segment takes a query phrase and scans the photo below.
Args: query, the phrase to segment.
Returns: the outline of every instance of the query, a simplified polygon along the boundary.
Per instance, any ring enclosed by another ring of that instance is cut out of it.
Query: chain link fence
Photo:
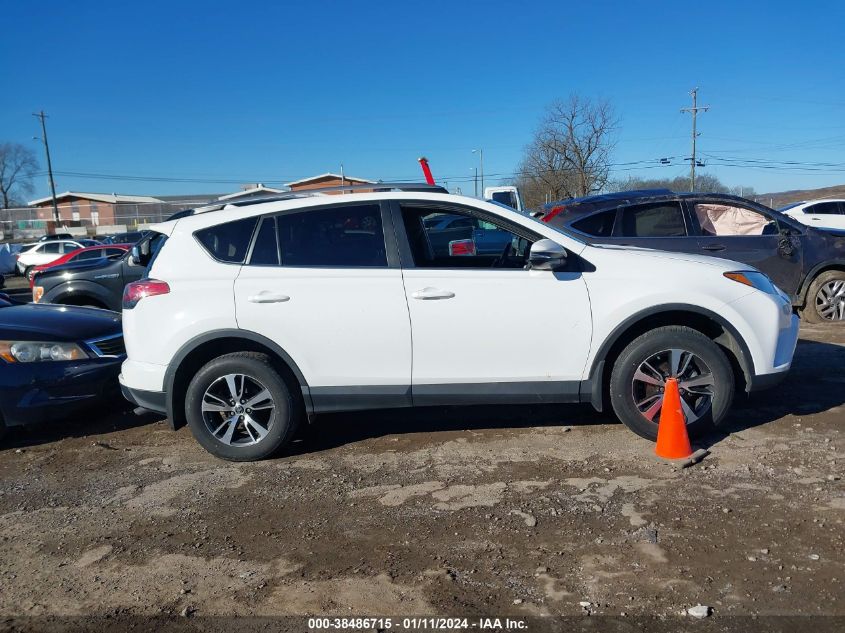
[[[4,241],[21,241],[37,239],[49,232],[65,232],[81,237],[112,234],[142,229],[151,224],[163,221],[176,212],[210,203],[208,198],[193,200],[168,201],[151,203],[116,203],[101,211],[94,217],[81,217],[72,205],[60,204],[59,209],[61,220],[54,228],[52,218],[52,207],[44,208],[29,207],[0,209],[0,238]]]

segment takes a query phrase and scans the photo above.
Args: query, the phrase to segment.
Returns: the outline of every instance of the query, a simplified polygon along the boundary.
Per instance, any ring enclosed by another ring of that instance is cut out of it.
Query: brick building
[[[351,185],[356,185],[375,184],[375,182],[367,179],[357,178],[330,173],[323,174],[291,182],[286,185],[291,191],[299,191],[329,187]]]
[[[81,225],[111,225],[124,223],[122,219],[121,207],[132,208],[137,216],[139,209],[143,209],[143,205],[162,203],[160,199],[149,196],[135,196],[114,194],[75,192],[67,191],[56,196],[61,223],[73,224],[77,222]],[[29,202],[29,206],[36,208],[37,219],[47,221],[53,220],[52,197],[46,197]]]

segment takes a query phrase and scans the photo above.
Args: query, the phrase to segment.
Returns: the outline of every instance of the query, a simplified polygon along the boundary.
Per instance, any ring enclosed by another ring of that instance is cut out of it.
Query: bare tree
[[[607,101],[595,101],[572,94],[568,100],[554,102],[548,106],[545,115],[525,153],[520,169],[519,183],[529,206],[536,206],[544,202],[547,196],[554,200],[588,195],[602,190],[608,182],[610,170],[610,158],[614,145],[612,134],[618,124],[612,107]]]
[[[14,206],[24,206],[24,197],[33,192],[32,180],[39,167],[34,152],[20,143],[0,143],[0,205],[4,208],[10,208]]]

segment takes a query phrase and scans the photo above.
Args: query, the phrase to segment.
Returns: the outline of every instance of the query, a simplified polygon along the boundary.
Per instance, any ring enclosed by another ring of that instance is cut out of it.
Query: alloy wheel
[[[632,390],[633,402],[643,417],[656,424],[663,404],[666,379],[673,377],[677,380],[682,408],[687,425],[692,424],[704,415],[710,410],[715,392],[715,380],[709,367],[700,357],[687,350],[679,349],[667,349],[654,354],[639,365],[632,378]]]
[[[256,378],[243,374],[227,374],[215,380],[204,393],[201,406],[203,420],[208,431],[214,439],[227,446],[243,447],[258,444],[266,437],[275,419],[276,404],[268,389]]]
[[[845,321],[845,280],[839,279],[833,279],[822,285],[817,294],[815,300],[815,307],[818,314],[822,319],[832,321]]]

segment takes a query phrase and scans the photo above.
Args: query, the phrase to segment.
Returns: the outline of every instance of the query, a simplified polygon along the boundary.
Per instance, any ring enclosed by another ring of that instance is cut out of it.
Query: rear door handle
[[[452,292],[431,287],[426,287],[412,293],[412,298],[420,300],[434,300],[451,299],[456,295]]]
[[[249,302],[262,304],[286,302],[290,300],[289,296],[283,294],[266,291],[261,291],[260,293],[248,297]]]
[[[727,248],[723,245],[718,244],[715,244],[711,245],[706,245],[702,247],[702,250],[709,251],[722,251],[726,249]]]

